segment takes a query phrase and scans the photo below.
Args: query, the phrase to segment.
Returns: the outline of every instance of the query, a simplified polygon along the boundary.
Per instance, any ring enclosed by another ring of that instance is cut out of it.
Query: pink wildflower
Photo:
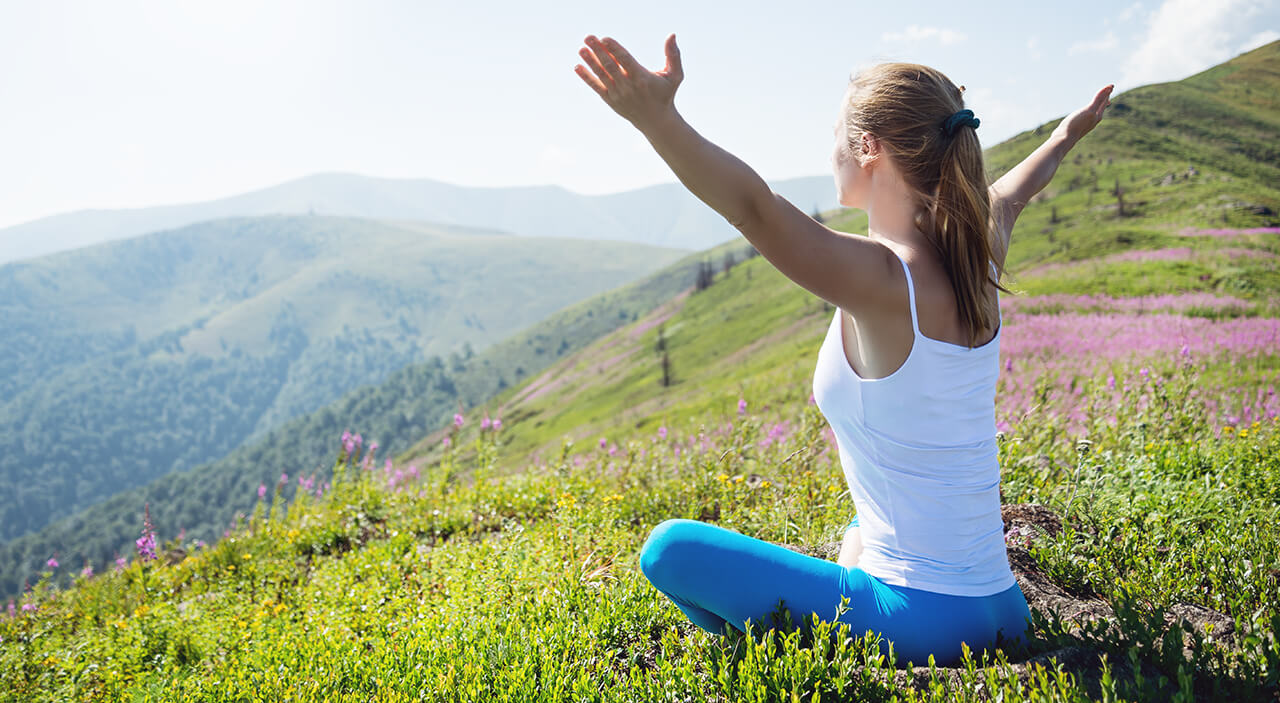
[[[738,402],[738,415],[745,415],[746,411],[747,405],[745,398],[740,398]]]
[[[599,441],[599,445],[601,449],[602,449],[606,448],[607,444],[607,439],[603,437],[601,437]]]
[[[501,428],[501,419],[495,418],[492,424],[492,428],[495,432]]]
[[[454,418],[454,425],[459,428],[463,426],[464,420],[463,415],[459,413],[455,413]]]
[[[81,576],[87,578],[92,576],[94,572],[92,567],[93,566],[86,562],[84,567],[81,572]]]
[[[481,430],[489,429],[492,423],[486,411],[482,419],[481,426]]]
[[[449,447],[451,443],[450,437],[447,436],[443,438],[442,443],[445,448]]]
[[[258,498],[261,499],[265,496],[267,490],[264,483],[260,483],[257,492]]]
[[[56,559],[56,558],[52,557],[45,563],[49,568],[54,569],[58,568],[59,564]]]
[[[660,439],[665,440],[667,436],[667,430],[665,426],[660,426],[657,433]]]

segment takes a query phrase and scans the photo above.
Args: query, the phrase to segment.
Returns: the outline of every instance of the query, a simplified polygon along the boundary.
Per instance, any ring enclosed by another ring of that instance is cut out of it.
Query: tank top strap
[[[913,279],[908,266],[904,259],[895,252],[893,252],[897,257],[902,265],[908,286],[909,302],[909,308],[913,332],[917,336],[922,336],[918,324],[916,304],[916,298]]]

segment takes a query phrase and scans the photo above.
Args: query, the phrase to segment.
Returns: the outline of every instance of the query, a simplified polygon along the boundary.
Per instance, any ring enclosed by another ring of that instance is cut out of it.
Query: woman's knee
[[[687,563],[689,547],[696,543],[696,535],[702,523],[694,520],[677,518],[663,521],[654,528],[642,547],[639,560],[642,573],[653,583],[662,580],[670,567],[682,563]]]

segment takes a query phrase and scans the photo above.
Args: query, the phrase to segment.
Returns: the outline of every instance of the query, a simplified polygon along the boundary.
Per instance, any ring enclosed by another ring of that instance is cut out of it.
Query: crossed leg
[[[893,642],[899,661],[925,662],[931,653],[942,666],[959,661],[962,640],[976,653],[995,643],[998,631],[1008,638],[1023,634],[1031,613],[1017,584],[1003,592],[983,597],[956,596],[885,584],[860,569],[807,555],[715,525],[688,519],[670,519],[656,526],[640,551],[640,567],[645,576],[699,627],[714,634],[726,634],[726,624],[745,632],[748,620],[756,631],[784,627],[772,616],[781,604],[795,625],[808,633],[814,613],[823,621],[834,622],[842,597],[849,597],[848,608],[838,619],[850,625],[850,635],[859,636],[869,630],[883,634],[881,652],[888,654],[887,639]]]

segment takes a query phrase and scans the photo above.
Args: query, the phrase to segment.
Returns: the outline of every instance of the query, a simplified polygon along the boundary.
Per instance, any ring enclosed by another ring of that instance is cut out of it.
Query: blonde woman
[[[758,629],[779,626],[774,617],[784,609],[806,631],[813,615],[834,622],[843,596],[850,601],[838,618],[857,636],[871,629],[893,644],[899,662],[956,664],[964,641],[975,654],[1029,635],[1030,610],[1009,566],[1002,530],[994,405],[1001,328],[998,290],[1014,221],[1027,201],[1047,184],[1070,148],[1101,121],[1113,86],[1108,85],[1086,106],[1064,118],[1043,146],[990,186],[976,129],[981,121],[963,106],[962,90],[938,70],[914,63],[883,63],[852,77],[838,113],[832,162],[839,204],[868,212],[867,237],[832,231],[773,192],[751,168],[696,133],[674,108],[674,96],[684,74],[674,34],[665,40],[666,68],[655,73],[642,67],[616,40],[587,36],[576,72],[612,109],[639,129],[686,187],[730,222],[784,275],[837,308],[816,359],[813,397],[833,430],[856,512],[836,562],[815,558],[705,522],[672,518],[656,526],[640,552],[644,575],[698,626],[717,635],[755,620]]]

